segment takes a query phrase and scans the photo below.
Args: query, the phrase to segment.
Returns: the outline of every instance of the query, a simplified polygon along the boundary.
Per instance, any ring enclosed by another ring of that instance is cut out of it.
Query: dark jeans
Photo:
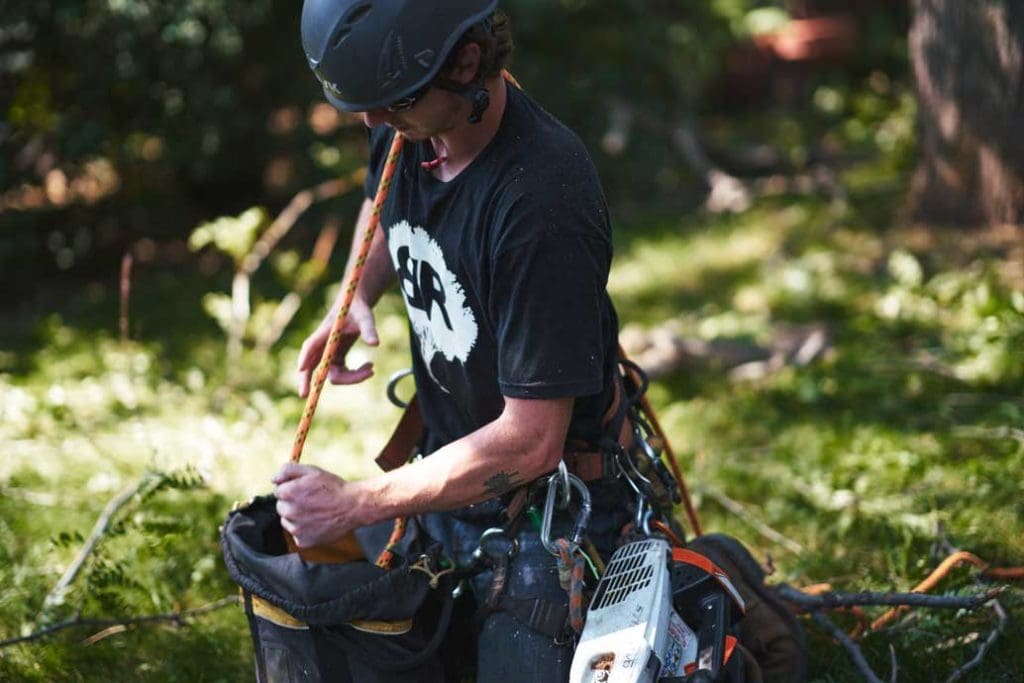
[[[448,683],[474,680],[478,683],[522,683],[529,680],[550,683],[567,681],[573,654],[571,643],[558,644],[550,635],[539,633],[505,610],[486,614],[482,622],[476,618],[476,607],[485,603],[492,584],[493,572],[488,570],[474,576],[469,583],[470,591],[460,599],[462,603],[444,646]],[[539,527],[526,518],[517,536],[518,552],[510,562],[506,596],[521,600],[543,599],[563,606],[568,605],[568,595],[559,583],[557,559],[542,546]],[[461,566],[468,565],[484,531],[489,528],[501,526],[500,508],[495,503],[489,502],[454,512],[431,514],[425,520],[431,534],[442,541],[453,559]],[[622,527],[631,520],[634,501],[626,486],[614,481],[590,485],[593,511],[587,534],[605,560],[612,554],[620,538]],[[572,513],[558,511],[553,525],[552,539],[566,536],[574,521]],[[465,660],[476,650],[476,675],[472,678],[472,663]]]

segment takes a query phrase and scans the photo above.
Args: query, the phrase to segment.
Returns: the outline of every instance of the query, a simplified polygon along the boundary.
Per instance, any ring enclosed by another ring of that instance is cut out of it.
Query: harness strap
[[[420,445],[425,427],[415,394],[409,401],[393,433],[375,461],[380,468],[385,471],[390,471],[402,466],[413,456]]]
[[[569,471],[585,482],[590,482],[613,476],[619,471],[615,460],[617,445],[628,452],[633,444],[633,422],[630,416],[630,403],[624,397],[623,377],[617,372],[613,386],[613,400],[602,418],[601,427],[604,435],[601,443],[596,449],[585,444],[570,443],[563,457]]]
[[[415,395],[406,407],[393,432],[375,461],[382,470],[389,471],[404,465],[419,449],[425,426]],[[588,449],[584,445],[569,443],[564,458],[569,471],[585,482],[597,481],[616,472],[614,454],[603,448]],[[626,447],[632,442],[632,423],[628,414],[628,403],[622,399],[621,382],[616,382],[615,394],[611,405],[602,420],[602,425],[618,424],[618,443]],[[525,503],[526,497],[524,492],[515,511],[511,502],[509,506],[509,518],[520,511]]]

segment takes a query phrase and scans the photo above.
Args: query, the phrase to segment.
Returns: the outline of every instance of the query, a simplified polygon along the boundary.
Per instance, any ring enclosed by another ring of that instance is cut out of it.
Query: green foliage
[[[623,322],[648,327],[671,321],[673,333],[709,342],[767,345],[779,328],[813,322],[828,328],[829,351],[809,365],[784,364],[752,380],[710,366],[679,371],[653,384],[650,394],[679,452],[708,529],[732,532],[775,560],[776,578],[800,585],[825,580],[844,590],[910,589],[936,564],[940,536],[997,564],[1022,564],[1024,439],[1024,290],[1006,274],[1012,254],[968,247],[961,234],[933,232],[950,250],[906,246],[891,224],[913,159],[915,106],[906,77],[903,14],[888,7],[859,12],[860,44],[850,63],[800,74],[790,100],[736,101],[725,65],[746,40],[787,26],[792,3],[752,0],[676,4],[643,0],[511,0],[518,47],[512,68],[531,94],[577,130],[595,154],[617,222],[617,257],[610,285]],[[0,20],[0,79],[6,123],[0,126],[0,187],[42,186],[52,170],[74,179],[87,170],[117,189],[103,202],[3,213],[11,225],[0,251],[4,277],[59,300],[59,313],[25,313],[0,355],[0,640],[73,614],[102,617],[151,614],[204,604],[235,592],[220,562],[216,530],[232,500],[263,492],[287,454],[304,403],[294,396],[294,362],[299,344],[335,292],[314,288],[278,348],[229,358],[224,343],[245,303],[243,342],[253,345],[287,291],[312,287],[323,267],[303,259],[311,239],[300,223],[251,283],[254,296],[230,297],[231,276],[290,192],[359,166],[365,154],[365,132],[341,119],[313,125],[321,95],[300,53],[296,3],[128,0],[65,2],[46,0],[12,7]],[[228,608],[179,626],[148,624],[82,644],[94,632],[78,629],[0,652],[0,681],[235,681],[251,678],[247,631],[241,611]],[[810,173],[822,164],[834,170],[843,196],[834,202],[794,195],[761,200],[740,216],[701,216],[677,211],[699,203],[703,190],[663,137],[638,127],[621,157],[599,152],[613,98],[668,122],[691,116],[710,155],[727,166],[730,150],[769,149],[775,156],[771,172]],[[382,407],[385,378],[407,363],[407,326],[399,297],[387,295],[377,310],[382,346],[372,352],[377,374],[367,384],[326,392],[303,459],[356,478],[373,472],[371,459],[398,415]],[[963,636],[993,628],[992,614],[917,613],[893,630],[862,641],[875,670],[887,671],[891,641],[899,656],[901,681],[931,681],[973,656],[976,645]],[[113,338],[118,296],[110,282],[40,288],[54,269],[78,268],[96,251],[102,273],[112,274],[125,245],[144,237],[165,246],[188,237],[192,255],[178,268],[140,267],[133,283],[132,343]],[[118,513],[63,600],[44,608],[43,601],[86,539],[106,503],[135,481],[140,490]],[[1003,599],[1014,618],[975,680],[1013,681],[1021,669],[1020,591],[1012,590]],[[859,681],[844,652],[810,624],[816,681]],[[720,492],[808,550],[794,555],[718,504]],[[971,573],[960,569],[939,588],[952,594],[974,591]],[[350,360],[359,364],[372,356],[357,345]]]
[[[224,216],[198,226],[189,236],[188,245],[194,252],[210,245],[229,255],[239,264],[250,251],[260,233],[269,223],[269,218],[265,209],[261,207],[253,207],[236,216]]]
[[[858,188],[844,211],[824,202],[790,197],[763,200],[743,216],[668,220],[644,232],[621,231],[610,286],[624,323],[653,327],[671,319],[678,334],[708,341],[768,342],[777,326],[819,321],[828,327],[831,348],[820,360],[804,366],[786,365],[756,380],[733,379],[716,367],[696,368],[654,382],[650,394],[677,448],[707,528],[733,533],[774,561],[777,579],[800,585],[827,580],[840,590],[907,590],[923,578],[942,555],[933,549],[940,535],[996,564],[1022,564],[1024,512],[1018,471],[1024,466],[1020,361],[1021,290],[1001,275],[999,255],[965,248],[960,233],[934,231],[934,240],[957,248],[912,249],[865,219],[864,204],[879,201],[878,194]],[[248,382],[225,383],[222,334],[201,324],[197,286],[188,348],[170,356],[164,343],[121,343],[82,324],[95,315],[86,300],[40,322],[32,344],[0,374],[0,440],[12,445],[0,470],[0,627],[6,637],[38,624],[43,599],[80,546],[106,501],[133,481],[145,484],[121,511],[52,619],[78,609],[95,616],[156,613],[205,603],[233,593],[216,548],[216,529],[232,500],[267,491],[272,472],[285,460],[303,404],[291,394],[296,347],[334,291],[318,291],[299,326],[276,352],[251,367],[241,358]],[[0,678],[16,680],[105,680],[114,669],[131,681],[237,680],[251,675],[246,628],[240,611],[229,609],[192,621],[185,629],[143,625],[83,647],[81,630],[12,649],[0,660]],[[373,353],[378,373],[368,384],[326,392],[304,459],[354,477],[373,471],[367,453],[380,446],[398,414],[382,408],[384,379],[406,363],[406,326],[399,298],[388,295],[378,310],[382,346]],[[864,650],[877,672],[887,672],[890,641],[896,649],[903,681],[929,681],[972,657],[976,646],[956,639],[994,627],[992,614],[917,613],[895,630],[864,639]],[[1004,681],[1023,664],[1011,644],[1024,635],[1014,619],[1022,607],[1018,590],[1003,596],[1012,621],[976,680]],[[816,680],[858,681],[845,654],[809,622]],[[807,550],[794,555],[718,505],[715,493],[723,493]],[[961,568],[939,590],[957,595],[975,591],[971,572]],[[153,317],[170,294],[184,292],[184,284],[151,293]]]

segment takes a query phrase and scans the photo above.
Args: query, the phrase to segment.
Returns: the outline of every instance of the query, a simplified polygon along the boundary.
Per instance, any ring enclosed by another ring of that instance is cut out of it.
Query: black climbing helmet
[[[387,106],[422,89],[434,79],[458,39],[473,25],[489,19],[497,7],[497,0],[443,0],[435,3],[422,0],[305,0],[302,8],[301,29],[302,43],[308,62],[322,84],[325,96],[330,103],[343,111],[367,111]]]

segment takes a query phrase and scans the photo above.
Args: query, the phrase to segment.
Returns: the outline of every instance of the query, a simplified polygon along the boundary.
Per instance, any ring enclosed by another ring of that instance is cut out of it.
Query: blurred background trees
[[[938,0],[506,0],[518,43],[511,70],[539,102],[580,133],[599,168],[615,223],[616,257],[609,282],[628,353],[652,372],[651,394],[695,492],[706,527],[735,534],[774,560],[777,580],[804,585],[827,579],[861,590],[910,589],[956,545],[998,564],[1019,564],[1024,552],[1024,512],[1018,474],[1024,466],[1024,232],[1021,228],[1022,11],[1019,2]],[[297,347],[331,301],[357,206],[367,135],[361,123],[327,105],[300,52],[297,0],[40,0],[6,4],[0,20],[0,430],[0,640],[72,616],[101,617],[173,613],[237,594],[220,563],[216,531],[231,500],[262,492],[288,452],[303,406],[293,387]],[[153,627],[86,634],[81,629],[0,652],[0,680],[168,681],[243,680],[252,673],[243,614],[232,608],[191,621],[188,629]],[[901,680],[932,682],[980,658],[978,644],[1006,631],[984,661],[977,680],[1018,682],[1024,662],[1021,619],[995,624],[992,614],[913,614],[893,628],[858,639],[877,671],[887,671],[895,642]],[[398,415],[382,406],[387,375],[408,364],[407,323],[399,297],[389,294],[379,303],[375,378],[325,395],[305,459],[351,477],[364,476]],[[58,605],[48,599],[108,500],[133,485],[154,494],[131,497]],[[829,636],[811,629],[812,671],[824,681],[861,680]],[[975,591],[978,577],[961,570],[941,590]],[[1011,589],[999,597],[1015,618],[1024,607],[1022,592]]]
[[[90,278],[113,272],[123,251],[131,246],[139,261],[181,262],[190,258],[183,241],[198,223],[260,204],[275,212],[298,190],[360,166],[365,144],[360,125],[326,107],[300,53],[296,4],[282,0],[157,2],[153,0],[44,0],[10,6],[0,23],[0,216],[5,228],[0,250],[0,284],[22,301],[41,281]],[[646,0],[512,0],[503,6],[512,15],[518,44],[512,68],[533,95],[583,136],[595,154],[611,201],[627,218],[632,210],[684,210],[702,205],[709,185],[722,176],[790,175],[864,154],[889,153],[899,168],[910,162],[912,105],[907,101],[906,6],[895,0],[859,0],[854,4],[824,0],[717,0],[705,4]],[[311,242],[313,234],[300,227],[294,240]]]
[[[913,207],[916,218],[943,223],[1020,223],[1024,217],[1024,139],[1020,130],[1024,122],[1024,7],[1020,3],[993,1],[965,3],[948,0],[912,0],[914,18],[910,33],[910,49],[919,104],[920,157],[913,183]]]

